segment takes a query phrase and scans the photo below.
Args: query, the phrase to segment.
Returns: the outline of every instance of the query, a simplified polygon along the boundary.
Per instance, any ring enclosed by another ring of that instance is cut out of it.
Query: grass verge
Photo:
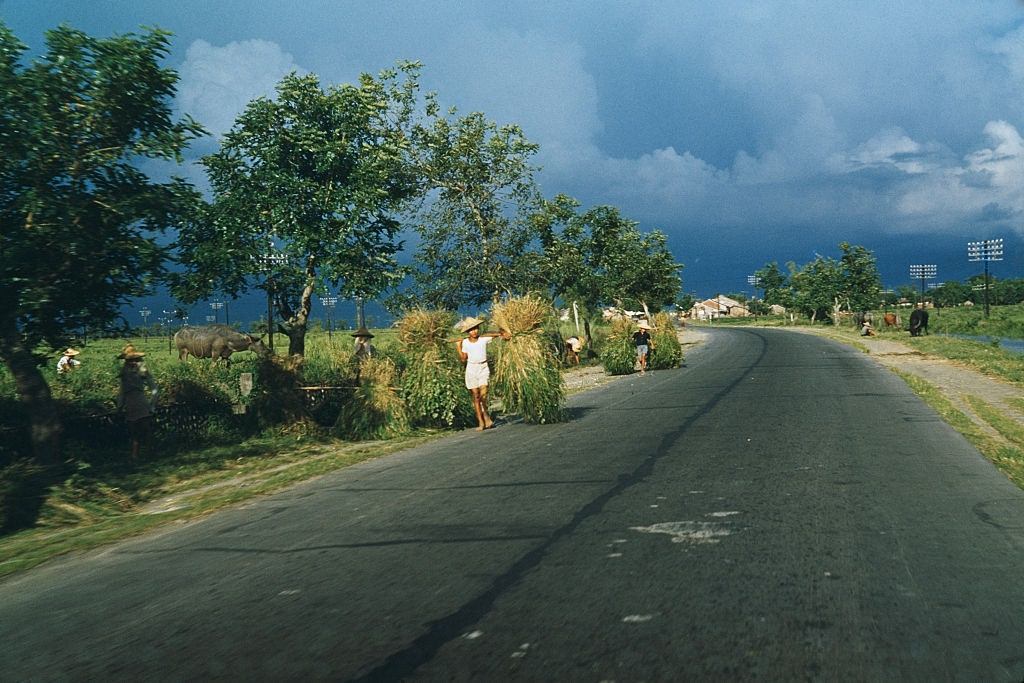
[[[969,403],[987,423],[993,426],[1009,443],[1005,443],[988,434],[966,414],[959,410],[934,386],[915,375],[893,369],[894,373],[901,377],[916,394],[938,413],[944,420],[960,433],[1003,473],[1020,488],[1024,487],[1024,428],[1014,421],[975,397],[966,397]]]
[[[213,512],[353,464],[415,446],[451,434],[439,431],[423,431],[411,436],[375,442],[345,442],[324,440],[300,442],[293,436],[264,437],[231,447],[205,449],[133,469],[115,465],[77,472],[49,490],[37,527],[0,537],[0,578],[28,569],[60,555],[87,550],[143,533],[170,522],[193,520]],[[174,498],[165,511],[148,509],[155,501]]]

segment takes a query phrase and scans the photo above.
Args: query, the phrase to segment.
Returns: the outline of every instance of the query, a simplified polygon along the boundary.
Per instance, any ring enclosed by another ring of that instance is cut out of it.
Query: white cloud
[[[180,111],[190,114],[216,136],[222,135],[230,129],[235,119],[250,100],[260,96],[273,96],[277,82],[291,71],[305,72],[290,55],[273,42],[264,40],[250,40],[229,43],[221,47],[215,46],[203,40],[196,40],[188,48],[185,61],[179,69],[181,79],[178,86],[177,106]]]
[[[993,207],[998,207],[1001,214],[1010,215],[1024,211],[1024,140],[1016,127],[1004,121],[991,121],[984,127],[990,145],[967,154],[960,165],[949,167],[928,175],[904,193],[899,203],[899,211],[906,216],[933,218],[942,226],[957,227],[958,221],[975,220],[982,216],[994,214]]]

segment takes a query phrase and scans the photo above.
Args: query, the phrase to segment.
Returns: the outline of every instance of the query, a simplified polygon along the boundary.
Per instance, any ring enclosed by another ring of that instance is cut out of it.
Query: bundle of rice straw
[[[407,365],[402,377],[402,393],[411,419],[416,426],[444,428],[461,428],[476,422],[470,395],[465,389],[463,367],[452,342],[448,336],[455,319],[453,312],[417,309],[405,314],[398,322],[399,339],[407,359]]]
[[[682,347],[678,340],[676,328],[671,316],[663,312],[655,315],[653,319],[654,328],[651,333],[654,348],[648,359],[648,369],[666,369],[678,367],[683,363],[683,354]]]
[[[415,353],[428,346],[445,344],[455,320],[455,314],[447,311],[418,308],[407,312],[403,316],[396,324],[398,331],[398,336],[404,351],[411,353]]]
[[[501,397],[505,411],[520,414],[526,422],[545,424],[565,420],[564,402],[565,392],[556,351],[548,344],[541,328],[542,323],[554,315],[550,304],[535,296],[525,296],[494,304],[493,320],[500,329],[511,334],[511,339],[497,344],[498,348],[491,385]]]
[[[611,328],[600,354],[601,360],[606,372],[612,375],[621,375],[630,374],[634,371],[637,361],[635,344],[633,340],[633,334],[637,329],[633,321],[626,318],[620,318],[612,321]]]
[[[410,424],[408,412],[397,387],[397,368],[390,358],[378,355],[363,360],[360,367],[359,382],[341,410],[334,427],[335,433],[340,437],[352,440],[385,439],[409,432]]]

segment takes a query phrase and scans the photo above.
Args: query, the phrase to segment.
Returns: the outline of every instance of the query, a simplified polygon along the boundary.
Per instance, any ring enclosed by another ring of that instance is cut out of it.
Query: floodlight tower
[[[327,312],[328,334],[330,340],[332,337],[333,323],[331,314],[338,302],[338,297],[333,295],[329,295],[320,297],[320,303],[323,305]]]
[[[925,297],[925,280],[930,279],[934,279],[937,275],[937,266],[934,264],[919,264],[910,266],[910,277],[921,280],[921,302],[923,307]]]
[[[989,278],[988,263],[991,261],[999,261],[1003,260],[1003,238],[996,239],[988,239],[975,242],[968,242],[967,247],[969,261],[973,262],[980,261],[984,262],[984,290],[985,294],[984,313],[986,319],[989,315]]]

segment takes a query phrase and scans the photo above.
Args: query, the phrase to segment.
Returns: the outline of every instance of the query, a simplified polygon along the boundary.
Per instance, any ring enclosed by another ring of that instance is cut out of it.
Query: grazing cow
[[[923,334],[927,334],[929,314],[924,310],[919,308],[914,310],[910,316],[910,334],[915,337]]]
[[[179,353],[179,360],[187,360],[189,355],[200,358],[222,359],[229,362],[232,353],[250,350],[263,357],[269,356],[270,352],[258,337],[239,332],[225,325],[210,325],[197,327],[184,327],[174,335],[174,341]]]
[[[898,319],[896,313],[885,313],[884,318],[884,322],[886,327],[896,327],[898,324]]]

